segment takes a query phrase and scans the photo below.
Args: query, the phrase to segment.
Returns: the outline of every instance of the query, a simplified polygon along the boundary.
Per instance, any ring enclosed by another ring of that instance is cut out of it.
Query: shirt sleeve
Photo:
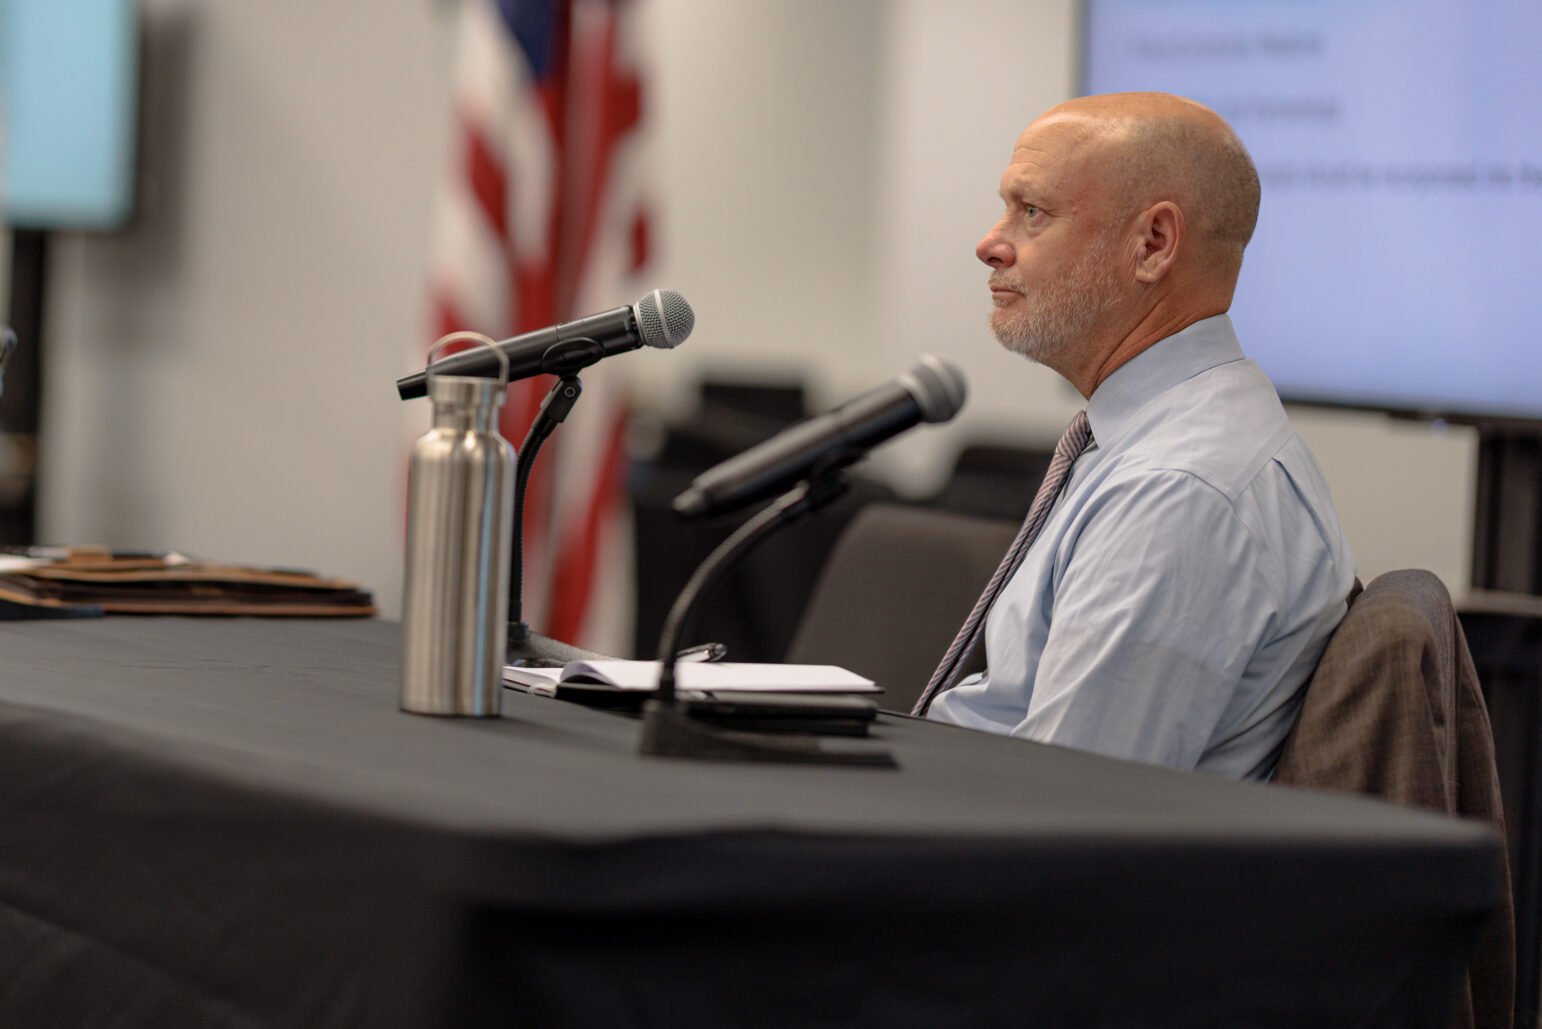
[[[1224,495],[1188,471],[1148,471],[1111,486],[1062,541],[1056,560],[1050,627],[1025,719],[1013,731],[1015,735],[1130,759],[1182,768],[1195,767],[1279,608],[1277,584],[1271,581],[1261,550]]]

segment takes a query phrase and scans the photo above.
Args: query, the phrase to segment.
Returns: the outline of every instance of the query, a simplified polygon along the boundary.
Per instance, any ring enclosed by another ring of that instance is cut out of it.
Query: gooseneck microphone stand
[[[529,478],[536,458],[543,444],[572,410],[582,393],[582,384],[576,373],[561,375],[544,400],[518,450],[513,495],[513,527],[511,545],[506,663],[539,666],[560,666],[574,660],[602,658],[606,656],[534,633],[523,620],[522,603],[524,517],[524,501]]]
[[[690,578],[672,606],[664,624],[658,654],[660,673],[655,695],[644,704],[639,752],[651,755],[720,760],[859,765],[894,767],[893,758],[886,751],[826,751],[817,738],[725,729],[696,718],[682,705],[676,689],[676,667],[679,651],[694,626],[703,599],[766,538],[844,495],[848,486],[839,464],[824,466],[747,521],[710,553]]]

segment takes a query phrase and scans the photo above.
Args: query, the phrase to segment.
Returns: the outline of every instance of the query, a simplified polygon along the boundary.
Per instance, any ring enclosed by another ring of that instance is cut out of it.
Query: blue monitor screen
[[[1542,418],[1542,274],[1536,252],[1542,219],[1542,3],[1527,0],[1085,0],[1084,91],[1165,90],[1190,96],[1215,108],[1233,124],[1255,158],[1263,184],[1262,210],[1232,311],[1245,349],[1268,371],[1286,398],[1434,415]]]
[[[0,195],[9,225],[33,228],[109,228],[122,223],[132,211],[138,52],[136,0],[0,0]]]

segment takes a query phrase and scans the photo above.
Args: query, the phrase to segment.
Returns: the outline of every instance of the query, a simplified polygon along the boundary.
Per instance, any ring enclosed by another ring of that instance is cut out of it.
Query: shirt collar
[[[1119,367],[1098,386],[1086,407],[1094,438],[1102,449],[1107,449],[1121,436],[1138,410],[1153,398],[1185,380],[1219,365],[1245,359],[1229,316],[1222,314],[1200,320],[1151,346]]]

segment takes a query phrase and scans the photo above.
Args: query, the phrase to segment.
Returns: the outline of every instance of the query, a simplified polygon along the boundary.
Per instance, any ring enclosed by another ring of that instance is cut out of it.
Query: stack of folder
[[[320,576],[308,571],[207,563],[174,553],[126,553],[91,547],[33,548],[0,558],[0,598],[10,618],[88,616],[105,613],[197,615],[327,616],[366,617],[377,613],[371,595],[352,582]]]

